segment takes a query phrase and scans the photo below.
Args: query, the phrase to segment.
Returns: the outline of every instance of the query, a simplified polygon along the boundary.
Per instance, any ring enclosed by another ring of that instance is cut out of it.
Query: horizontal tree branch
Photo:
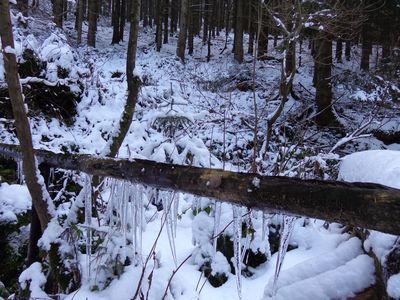
[[[58,154],[43,150],[34,150],[39,161],[47,163],[50,167],[81,171],[89,174],[114,178],[144,184],[155,188],[175,190],[200,196],[213,198],[219,201],[240,205],[269,212],[280,212],[288,214],[304,216],[360,227],[371,229],[393,234],[400,235],[400,190],[376,184],[313,180],[303,180],[295,178],[268,176],[262,176],[255,174],[230,172],[217,169],[211,169],[169,164],[140,159],[130,160],[105,158],[80,154]],[[0,154],[16,159],[20,158],[20,150],[18,146],[12,145],[0,144]]]

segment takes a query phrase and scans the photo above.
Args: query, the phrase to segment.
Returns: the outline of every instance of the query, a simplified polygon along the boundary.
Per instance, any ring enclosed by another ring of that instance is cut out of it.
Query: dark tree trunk
[[[18,0],[17,3],[18,9],[22,12],[23,16],[27,17],[28,15],[29,5],[29,1],[27,0]]]
[[[345,46],[345,56],[347,61],[350,61],[351,57],[351,41],[347,40],[349,41],[346,41]]]
[[[320,33],[320,36],[318,40],[318,50],[315,61],[316,83],[316,94],[315,99],[317,110],[316,123],[320,126],[333,126],[337,125],[335,116],[333,112],[332,103],[331,75],[332,59],[332,41],[326,33]]]
[[[210,6],[210,0],[204,0],[204,7],[203,12],[204,16],[203,29],[203,33],[202,40],[204,45],[206,44],[208,37],[208,31],[210,24],[210,16],[209,12]]]
[[[171,9],[170,26],[170,33],[172,34],[176,32],[177,30],[177,24],[179,13],[178,8],[179,10],[178,4],[178,0],[171,0]]]
[[[87,0],[88,2],[88,24],[89,22],[88,29],[87,42],[88,46],[93,47],[95,47],[96,43],[97,20],[98,16],[98,9],[97,1],[95,0]],[[115,0],[118,1],[120,0]]]
[[[125,12],[127,8],[126,0],[122,0],[121,5],[120,13],[119,34],[119,41],[123,41],[124,39],[124,30],[125,26],[126,18]]]
[[[156,45],[156,49],[159,53],[161,51],[162,43],[162,30],[163,10],[163,4],[164,0],[157,0],[157,6],[156,25],[156,34],[155,39]]]
[[[113,28],[112,44],[116,44],[119,43],[120,39],[120,20],[121,4],[121,0],[113,0],[112,18]]]
[[[77,13],[76,22],[77,37],[77,41],[78,47],[82,42],[82,29],[83,19],[84,5],[84,1],[82,0],[78,0],[77,6],[77,10],[76,15]]]
[[[191,55],[193,54],[194,48],[194,28],[195,16],[194,18],[195,12],[194,13],[195,7],[196,6],[192,5],[194,1],[193,0],[189,0],[191,5],[189,7],[188,18],[189,16],[188,25],[188,54]]]
[[[54,21],[57,27],[58,27],[62,28],[63,24],[63,0],[54,0],[53,3],[53,9]]]
[[[169,12],[169,0],[164,0],[163,18],[164,23],[163,28],[164,32],[163,33],[163,43],[166,44],[168,43],[168,30]]]
[[[340,63],[342,62],[343,52],[343,41],[342,39],[338,39],[336,43],[336,51],[335,55],[336,57],[336,61]]]
[[[234,53],[234,58],[237,62],[242,63],[243,61],[243,0],[237,0],[236,9],[236,23],[235,32]]]
[[[67,0],[63,0],[63,8],[62,15],[64,20],[67,20],[68,14],[68,2]]]
[[[261,18],[260,30],[258,44],[258,56],[261,60],[264,57],[268,50],[268,36],[269,34],[267,22],[268,21],[266,15],[265,11],[262,7],[258,8],[261,10],[259,18]]]
[[[365,71],[368,71],[370,62],[369,63],[370,55],[372,52],[372,46],[370,34],[371,27],[370,29],[369,21],[366,21],[363,26],[362,31],[362,44],[361,65],[361,69]]]
[[[189,0],[182,0],[181,3],[180,24],[180,28],[178,41],[176,55],[180,58],[183,63],[185,59],[185,54],[186,42],[188,26],[187,27],[188,19],[188,12]]]
[[[31,210],[31,216],[30,231],[28,248],[28,252],[26,266],[28,267],[35,262],[39,262],[40,261],[39,252],[38,242],[42,235],[42,232],[40,222],[38,215],[34,206],[33,206]]]
[[[147,27],[149,23],[148,8],[148,0],[143,0],[142,3],[142,11],[141,13],[143,21],[143,27]]]

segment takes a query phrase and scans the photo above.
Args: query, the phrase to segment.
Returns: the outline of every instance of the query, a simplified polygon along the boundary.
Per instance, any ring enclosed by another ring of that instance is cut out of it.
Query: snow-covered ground
[[[382,264],[397,238],[373,231],[363,245],[360,239],[344,232],[339,224],[327,224],[323,221],[298,218],[286,236],[296,248],[285,253],[283,248],[270,256],[268,261],[253,269],[251,277],[233,275],[227,260],[215,250],[215,236],[223,230],[233,241],[238,250],[241,245],[269,255],[268,223],[280,223],[286,217],[266,215],[260,212],[249,212],[245,209],[185,195],[154,191],[138,186],[109,180],[104,188],[101,221],[90,215],[77,227],[86,236],[81,245],[92,248],[86,243],[100,237],[107,241],[104,252],[98,249],[92,256],[83,251],[76,256],[82,275],[82,288],[65,295],[65,299],[132,299],[143,274],[142,290],[151,300],[166,299],[201,299],[205,300],[240,299],[343,299],[351,297],[376,283],[374,260],[366,254],[371,247]],[[278,104],[276,97],[280,74],[279,52],[270,51],[278,60],[257,62],[256,73],[252,73],[251,63],[236,64],[229,49],[219,55],[226,39],[223,35],[213,40],[212,60],[206,63],[207,47],[196,37],[194,56],[188,56],[185,66],[175,56],[176,36],[171,37],[160,53],[155,52],[153,30],[141,28],[138,47],[137,70],[144,82],[132,124],[118,157],[141,158],[207,167],[249,171],[255,120],[254,94],[261,140],[265,133],[265,118]],[[67,126],[58,120],[39,116],[31,118],[34,146],[57,152],[66,151],[100,155],[106,153],[108,140],[118,124],[126,98],[125,66],[126,44],[110,45],[111,28],[100,26],[97,35],[97,48],[74,48],[69,36],[38,20],[32,20],[30,27],[36,29],[29,36],[24,29],[15,30],[17,56],[22,56],[22,49],[31,48],[40,59],[47,62],[45,77],[48,81],[66,83],[56,75],[58,66],[69,70],[68,84],[73,90],[82,94],[72,126]],[[328,160],[338,161],[339,156],[329,152],[341,137],[313,128],[293,127],[293,117],[304,118],[311,102],[306,90],[312,91],[312,71],[307,61],[312,58],[306,54],[293,86],[303,101],[289,100],[285,107],[285,114],[278,122],[268,160],[260,164],[263,173],[308,177],[307,166],[318,164],[322,170],[321,178],[330,178]],[[375,182],[400,189],[400,162],[399,145],[387,146],[375,139],[364,138],[344,151],[352,152],[355,148],[394,149],[356,153],[343,158],[338,177],[347,181]],[[16,221],[16,215],[30,209],[30,198],[25,186],[2,183],[0,187],[0,221]],[[60,233],[77,220],[77,211],[88,198],[86,177],[75,175],[76,179],[85,188],[68,203],[58,208],[58,215],[68,216],[63,224],[53,221],[40,242],[45,247],[49,241],[60,240],[55,233]],[[348,110],[340,120],[354,130],[368,119],[368,96],[361,90],[347,96],[367,103],[359,117],[355,110]],[[212,287],[199,269],[207,257],[212,258],[213,270],[227,273],[228,281],[218,288]],[[39,286],[44,283],[40,264],[35,264],[21,275],[20,282],[31,279],[32,297],[45,297]],[[138,260],[125,268],[120,276],[113,276],[104,289],[99,291],[107,280],[108,273],[102,269],[102,264],[126,257]],[[6,143],[17,143],[7,120],[0,119],[0,141]],[[400,298],[400,275],[394,275],[388,279],[388,293],[394,298]],[[255,239],[241,236],[241,224],[250,220],[255,231]],[[257,92],[237,90],[237,83],[250,81],[255,76]],[[281,130],[305,137],[304,145],[290,143]],[[166,117],[176,120],[178,129],[172,133],[162,124]],[[162,212],[149,203],[155,198],[163,204]],[[283,261],[281,272],[275,283],[276,267]],[[0,81],[4,80],[2,76],[2,57],[0,57]],[[337,73],[352,66],[340,65]],[[300,164],[291,158],[304,156]],[[125,200],[130,194],[136,201]],[[390,116],[385,124],[392,122],[396,123]],[[63,243],[65,253],[71,250]],[[251,56],[247,55],[244,60],[251,62]],[[318,140],[320,147],[311,148]],[[370,123],[377,126],[380,119]],[[236,221],[231,221],[236,210]],[[147,267],[142,269],[148,258]]]

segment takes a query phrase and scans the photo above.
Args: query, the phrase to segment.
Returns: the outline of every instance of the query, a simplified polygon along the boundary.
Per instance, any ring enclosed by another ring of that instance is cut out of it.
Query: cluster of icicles
[[[178,267],[175,240],[177,231],[179,200],[179,193],[155,190],[149,191],[154,194],[143,198],[144,193],[149,192],[141,185],[114,179],[106,179],[105,184],[111,190],[105,214],[105,218],[110,228],[109,232],[118,232],[123,235],[124,247],[130,248],[128,252],[134,256],[130,258],[136,266],[143,266],[142,239],[146,224],[152,220],[145,220],[144,209],[150,204],[148,199],[152,199],[152,204],[163,206],[163,222],[169,241],[171,253],[176,266]],[[242,225],[244,221],[248,226],[252,214],[242,215],[242,208],[234,205],[232,206],[233,214],[233,236],[234,256],[232,260],[235,270],[237,288],[239,299],[242,299],[242,278],[241,273],[245,254],[250,245],[250,234],[242,240]],[[92,275],[92,263],[93,259],[91,253],[92,241],[92,224],[93,218],[92,213],[93,205],[91,197],[91,176],[86,176],[84,187],[85,218],[86,238],[87,268],[86,272],[89,281]],[[273,287],[269,294],[273,297],[277,291],[277,283],[296,218],[289,216],[281,216],[280,243],[275,270]],[[221,217],[221,202],[214,202],[213,212],[214,222],[214,237],[220,234],[219,229]],[[262,240],[268,243],[269,225],[272,215],[263,213]],[[195,198],[193,202],[193,209],[199,209],[199,199]],[[217,240],[215,237],[212,242],[216,253]],[[270,252],[267,257],[270,258]]]

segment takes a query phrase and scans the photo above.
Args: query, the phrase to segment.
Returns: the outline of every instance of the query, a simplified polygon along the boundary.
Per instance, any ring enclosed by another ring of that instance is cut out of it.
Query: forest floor
[[[108,203],[115,201],[113,194],[128,188],[143,202],[143,217],[134,225],[144,231],[142,243],[131,242],[142,251],[138,261],[143,262],[157,245],[146,269],[142,289],[149,299],[171,299],[237,299],[241,293],[241,299],[269,299],[276,290],[275,299],[340,299],[352,297],[379,283],[374,261],[368,253],[371,248],[382,265],[398,237],[372,231],[365,241],[338,225],[302,217],[294,220],[293,229],[277,236],[288,236],[290,248],[286,255],[268,238],[281,222],[291,222],[290,217],[274,216],[241,208],[234,209],[225,203],[220,206],[209,199],[152,190],[109,180],[105,185],[100,220],[93,219],[95,232],[108,232],[108,251],[102,254],[99,250],[90,256],[81,252],[77,256],[82,274],[82,287],[66,295],[65,299],[132,299],[143,270],[141,266],[127,265],[121,275],[108,278],[99,266],[104,263],[103,256],[129,255],[117,248],[121,245],[121,234],[115,234],[116,227],[106,225],[111,216]],[[118,156],[122,158],[141,158],[159,161],[239,171],[250,171],[256,133],[260,148],[265,138],[267,117],[279,104],[278,93],[282,54],[270,39],[268,59],[254,63],[251,54],[246,54],[244,64],[236,64],[231,53],[232,37],[228,36],[226,50],[224,33],[212,40],[211,60],[207,63],[207,48],[199,37],[195,38],[194,52],[183,65],[175,55],[177,36],[173,34],[159,52],[155,51],[154,28],[140,28],[136,72],[141,76],[143,83],[134,119]],[[290,97],[281,116],[274,127],[272,140],[264,158],[256,152],[259,173],[307,178],[337,179],[341,160],[345,155],[364,150],[382,150],[381,161],[367,154],[361,158],[350,159],[340,173],[341,179],[352,181],[371,181],[400,188],[395,178],[400,166],[400,140],[379,140],[383,133],[393,134],[400,131],[400,116],[399,103],[388,97],[390,84],[377,74],[360,74],[356,48],[351,60],[335,64],[333,72],[335,110],[342,126],[334,130],[319,128],[313,123],[314,110],[313,63],[307,45],[297,49],[301,62],[293,84],[295,98]],[[126,99],[125,63],[127,42],[111,45],[112,28],[102,20],[97,33],[96,48],[76,47],[73,26],[67,22],[64,33],[54,28],[44,17],[39,15],[29,20],[27,28],[17,26],[14,31],[18,58],[26,62],[22,55],[25,49],[31,49],[38,60],[47,64],[36,76],[69,88],[78,97],[66,106],[54,98],[61,90],[55,90],[44,110],[27,86],[25,91],[30,107],[32,134],[35,147],[58,152],[75,152],[99,155],[106,153],[108,142],[118,124]],[[233,265],[233,269],[244,268],[243,276],[234,276],[228,259],[215,253],[211,237],[223,231],[233,242],[265,255],[268,260],[255,267]],[[30,199],[24,185],[2,183],[0,187],[0,222],[12,222],[30,207]],[[5,100],[0,96],[0,142],[16,143],[13,123],[6,113]],[[211,257],[213,271],[227,274],[227,282],[217,288],[213,287],[199,269],[204,264],[207,257]],[[58,207],[58,213],[73,218],[73,206],[85,197],[82,192],[69,198],[69,202]],[[393,297],[400,297],[400,275],[393,275],[387,290]],[[255,233],[253,237],[234,238],[242,223],[251,224]],[[42,245],[57,232],[62,232],[64,225],[57,224],[46,232]],[[84,188],[87,184],[83,175],[70,174]],[[279,279],[274,286],[277,262],[283,263]],[[32,278],[41,270],[30,268],[23,278]],[[32,291],[36,297],[47,297],[35,280],[38,288]],[[132,234],[131,222],[121,226],[125,234]],[[163,215],[170,204],[174,213],[169,216]],[[360,165],[369,165],[375,162],[375,168],[361,169]],[[4,81],[0,57],[0,84]],[[160,211],[152,203],[162,203],[164,209]],[[344,144],[353,132],[356,139]],[[378,69],[371,55],[372,70]],[[102,284],[107,285],[102,291],[96,291]],[[173,273],[191,254],[189,259]]]

